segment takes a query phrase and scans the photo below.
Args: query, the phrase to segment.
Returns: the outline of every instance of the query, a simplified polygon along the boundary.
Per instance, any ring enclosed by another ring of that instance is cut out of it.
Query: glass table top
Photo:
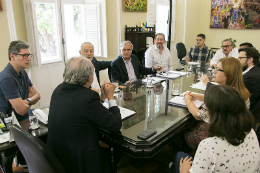
[[[134,111],[137,113],[135,115],[123,121],[122,124],[121,132],[123,136],[135,142],[146,141],[150,141],[160,135],[168,129],[173,126],[186,116],[190,114],[187,108],[184,108],[168,105],[168,101],[173,98],[172,93],[172,87],[174,83],[178,83],[179,85],[180,94],[184,92],[189,91],[200,93],[204,93],[204,90],[195,89],[190,87],[193,83],[197,83],[198,75],[197,71],[201,71],[207,75],[212,76],[212,72],[204,69],[208,68],[201,68],[198,70],[194,67],[191,72],[188,72],[188,74],[179,78],[172,80],[166,80],[157,84],[150,88],[146,88],[146,85],[142,84],[141,80],[136,81],[132,84],[128,86],[123,86],[119,93],[115,93],[115,98],[117,102],[117,105]],[[149,128],[155,129],[157,132],[156,134],[146,140],[144,140],[137,138],[137,135]],[[186,73],[186,68],[182,71]]]

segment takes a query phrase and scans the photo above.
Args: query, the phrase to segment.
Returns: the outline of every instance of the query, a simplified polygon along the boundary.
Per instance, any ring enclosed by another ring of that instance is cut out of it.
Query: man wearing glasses
[[[168,48],[164,46],[165,41],[165,37],[163,33],[157,33],[155,36],[154,42],[155,44],[148,49],[145,53],[145,67],[150,68],[154,68],[158,66],[162,66],[162,70],[165,72],[168,71],[173,70],[173,66],[170,52]]]
[[[216,67],[219,60],[225,57],[231,57],[238,58],[239,55],[238,50],[237,48],[234,48],[234,44],[233,43],[230,39],[226,39],[222,41],[222,45],[221,48],[223,49],[219,49],[214,56],[210,62],[210,64],[211,66]]]
[[[8,51],[9,58],[9,62],[5,68],[0,74],[0,110],[3,114],[11,116],[11,112],[14,111],[16,117],[19,122],[28,119],[28,112],[31,106],[37,103],[40,98],[40,95],[32,84],[25,70],[25,69],[29,67],[29,63],[32,57],[29,50],[30,46],[27,42],[19,41],[11,41]]]
[[[198,34],[196,39],[197,45],[190,48],[189,52],[187,53],[186,60],[186,64],[191,61],[200,61],[206,64],[207,65],[209,64],[212,57],[213,57],[213,53],[211,48],[210,48],[205,45],[205,35],[203,34]]]
[[[260,69],[257,65],[259,61],[259,57],[260,57],[258,50],[257,50],[253,47],[248,47],[246,48],[240,48],[239,51],[239,59],[242,65],[243,69],[243,76],[244,84],[251,94],[250,99],[250,109],[254,108],[255,105],[258,100],[260,100]]]

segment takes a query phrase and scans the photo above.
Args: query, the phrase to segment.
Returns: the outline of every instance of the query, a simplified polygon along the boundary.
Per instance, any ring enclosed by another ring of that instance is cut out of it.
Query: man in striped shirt
[[[211,48],[207,47],[205,44],[205,35],[203,34],[198,34],[196,40],[197,44],[198,45],[191,47],[186,56],[186,64],[191,61],[195,62],[197,61],[201,61],[202,64],[206,64],[207,65],[209,64],[212,57],[213,57],[213,53]]]

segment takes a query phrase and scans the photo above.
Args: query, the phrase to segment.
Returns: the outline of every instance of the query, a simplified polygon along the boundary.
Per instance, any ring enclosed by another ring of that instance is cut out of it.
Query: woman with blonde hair
[[[243,98],[245,102],[248,109],[249,109],[250,105],[250,101],[249,100],[250,94],[248,90],[246,88],[243,81],[242,70],[242,66],[239,60],[235,58],[231,57],[225,57],[227,58],[220,59],[213,73],[214,73],[213,77],[214,81],[220,85],[225,85],[230,86],[234,88],[239,91]],[[185,96],[185,101],[188,109],[195,119],[198,120],[203,121],[196,127],[191,131],[190,132],[186,132],[184,137],[186,142],[191,149],[195,150],[199,143],[208,136],[207,127],[209,121],[205,111],[206,109],[205,105],[202,106],[202,109],[198,109],[194,104],[192,101],[197,100],[205,101],[204,100],[204,95],[195,94],[188,92]],[[204,75],[201,79],[202,82],[209,87],[214,84],[209,82],[208,76]]]

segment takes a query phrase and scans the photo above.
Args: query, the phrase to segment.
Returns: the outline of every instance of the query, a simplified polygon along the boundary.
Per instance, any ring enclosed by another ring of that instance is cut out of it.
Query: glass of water
[[[152,75],[147,75],[146,79],[147,79],[146,83],[147,81],[146,86],[147,87],[153,87],[152,79]]]
[[[173,83],[172,90],[172,95],[174,96],[178,96],[179,94],[179,84],[177,83]]]
[[[191,72],[192,70],[192,65],[188,64],[187,67],[187,71]]]
[[[119,92],[118,86],[119,86],[118,82],[119,81],[115,80],[111,83],[114,84],[116,87],[114,91],[115,92]]]
[[[29,129],[33,129],[31,130],[38,129],[39,128],[38,121],[38,119],[36,115],[32,114],[30,114],[29,117],[30,125]]]

